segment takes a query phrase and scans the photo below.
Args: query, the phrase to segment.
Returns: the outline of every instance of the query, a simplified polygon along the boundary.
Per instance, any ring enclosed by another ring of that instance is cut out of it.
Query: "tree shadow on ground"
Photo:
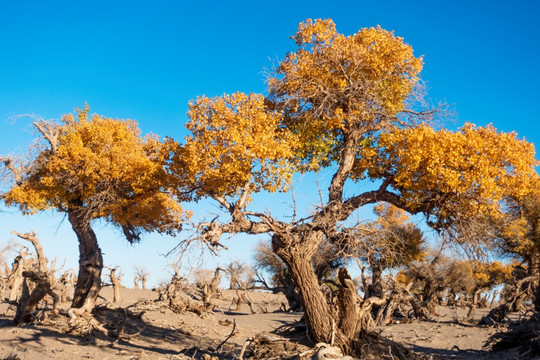
[[[108,332],[93,330],[85,334],[78,333],[77,329],[69,326],[69,320],[67,314],[49,315],[47,320],[40,324],[27,324],[19,326],[15,326],[12,319],[6,316],[0,316],[0,331],[12,331],[17,335],[14,335],[11,344],[17,350],[24,351],[30,344],[37,349],[45,351],[44,343],[46,338],[52,339],[67,347],[72,346],[80,347],[89,346],[96,346],[102,350],[108,350],[121,353],[123,351],[127,353],[146,353],[152,358],[158,355],[171,356],[178,356],[179,354],[194,353],[193,349],[197,349],[196,355],[188,358],[199,359],[205,354],[214,355],[226,359],[222,354],[215,354],[211,351],[205,350],[212,344],[212,340],[203,336],[193,334],[178,327],[163,327],[154,325],[142,319],[143,312],[133,313],[124,308],[113,309],[105,307],[96,307],[93,312],[94,317]],[[31,332],[23,331],[30,328]]]
[[[462,360],[483,359],[481,360],[496,359],[500,360],[509,359],[515,359],[515,353],[510,354],[507,352],[495,352],[488,350],[479,350],[461,349],[456,346],[451,349],[440,349],[412,344],[407,344],[411,350],[418,354],[430,356],[434,359],[441,360],[446,360],[450,359],[457,360]]]

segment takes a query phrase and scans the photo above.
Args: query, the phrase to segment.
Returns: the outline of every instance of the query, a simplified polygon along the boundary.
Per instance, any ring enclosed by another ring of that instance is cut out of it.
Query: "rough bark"
[[[538,277],[540,276],[540,254],[532,254],[531,257],[529,269],[529,276]],[[536,280],[533,284],[533,302],[536,313],[540,312],[540,282]]]
[[[370,285],[368,285],[366,297],[376,297],[383,298],[382,273],[382,267],[376,262],[371,263],[372,273],[372,280]]]
[[[304,307],[306,321],[310,334],[315,342],[321,342],[330,343],[333,329],[333,322],[335,321],[331,315],[331,310],[327,303],[326,299],[320,288],[315,272],[311,263],[311,259],[318,246],[318,242],[304,242],[302,246],[295,244],[297,246],[286,246],[292,240],[281,238],[275,235],[272,240],[273,247],[277,255],[285,262],[289,269],[293,281],[295,285]]]
[[[22,296],[19,304],[17,313],[14,322],[17,325],[27,322],[33,321],[33,314],[36,310],[39,303],[46,295],[50,295],[53,299],[53,312],[57,312],[57,307],[60,299],[59,295],[53,292],[48,273],[29,271],[25,271],[23,274],[25,281],[23,286],[28,293],[27,278],[37,284],[28,296]]]
[[[96,236],[89,222],[85,218],[83,210],[68,210],[68,217],[74,231],[77,236],[79,243],[79,271],[74,296],[72,303],[72,308],[79,308],[85,311],[91,311],[95,304],[97,298],[101,289],[101,277],[103,266],[103,260],[101,250],[98,245]]]
[[[361,322],[362,318],[357,305],[358,297],[351,278],[346,269],[342,268],[338,271],[339,286],[338,300],[339,312],[339,328],[348,339],[356,339],[362,329]]]
[[[310,337],[317,343],[321,342],[339,346],[346,353],[350,352],[353,338],[356,328],[347,336],[341,330],[342,325],[348,332],[350,322],[345,315],[341,323],[335,311],[328,303],[319,283],[311,261],[313,255],[317,250],[323,234],[312,233],[305,235],[302,242],[295,241],[291,238],[281,238],[275,235],[272,240],[272,245],[275,252],[287,265],[301,301],[304,308],[304,314]],[[354,287],[343,290],[343,294],[346,298],[341,300],[343,308],[350,309],[355,308]],[[350,313],[353,318],[357,316],[356,312]]]
[[[18,305],[16,309],[16,314],[14,320],[14,324],[18,325],[22,323],[25,313],[26,304],[27,304],[30,293],[28,283],[29,280],[23,277],[22,286],[22,291],[20,296],[18,300]]]

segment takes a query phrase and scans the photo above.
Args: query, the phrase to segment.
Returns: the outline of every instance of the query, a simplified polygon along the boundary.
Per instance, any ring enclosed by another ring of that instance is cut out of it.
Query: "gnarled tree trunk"
[[[536,253],[531,255],[529,270],[528,269],[529,274],[527,275],[536,277],[540,276],[540,254]],[[533,287],[533,301],[534,307],[536,312],[540,312],[540,281],[535,281]]]
[[[101,250],[98,245],[96,236],[89,222],[85,217],[85,210],[70,210],[68,212],[68,217],[73,229],[77,236],[79,243],[79,250],[80,254],[79,261],[79,271],[72,304],[72,308],[80,308],[86,311],[91,311],[95,304],[97,298],[101,289],[101,277],[103,266],[103,260]]]
[[[350,276],[345,268],[339,269],[338,273],[339,281],[339,288],[337,302],[337,307],[329,304],[320,286],[311,261],[313,256],[319,245],[323,234],[316,232],[305,234],[302,240],[290,234],[275,234],[272,239],[272,247],[275,252],[287,265],[303,305],[305,313],[305,318],[312,341],[317,343],[321,342],[339,346],[345,353],[350,354],[355,352],[359,355],[373,354],[380,355],[390,352],[398,359],[405,359],[407,350],[398,344],[392,343],[376,334],[368,331],[369,323],[373,321],[370,312],[373,305],[381,305],[387,302],[385,298],[372,297],[361,301]]]
[[[306,235],[304,241],[292,243],[292,239],[281,238],[275,235],[271,241],[275,252],[287,265],[303,305],[305,314],[305,318],[312,340],[317,343],[322,342],[336,345],[349,353],[354,334],[345,335],[341,330],[341,326],[348,328],[348,315],[343,314],[340,320],[337,316],[336,311],[330,307],[317,279],[311,260],[319,245],[322,234],[313,233]],[[343,299],[343,304],[340,304],[340,308],[354,308],[356,304],[347,303],[347,299]],[[356,312],[352,312],[349,316],[356,318]]]

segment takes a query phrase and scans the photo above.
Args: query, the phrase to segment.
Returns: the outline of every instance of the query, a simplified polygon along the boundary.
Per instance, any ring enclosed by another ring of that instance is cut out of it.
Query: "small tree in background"
[[[135,273],[136,273],[134,282],[135,281],[138,285],[139,282],[141,285],[142,289],[146,289],[146,284],[149,274],[148,270],[142,266],[138,265],[133,269],[135,269]]]
[[[358,241],[351,247],[352,255],[358,258],[363,262],[367,264],[372,274],[371,283],[364,290],[366,297],[374,296],[383,297],[382,272],[388,268],[394,268],[407,265],[424,257],[425,253],[422,249],[424,242],[422,233],[415,224],[410,222],[410,217],[405,211],[387,203],[380,203],[374,206],[374,213],[378,216],[377,220],[356,227],[355,235]]]
[[[229,279],[229,289],[234,290],[245,290],[253,288],[254,278],[255,274],[249,265],[239,260],[233,260],[223,269],[226,275]]]

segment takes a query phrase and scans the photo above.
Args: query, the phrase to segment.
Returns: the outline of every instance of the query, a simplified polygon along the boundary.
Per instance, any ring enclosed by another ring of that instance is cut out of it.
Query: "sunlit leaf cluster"
[[[299,49],[288,54],[278,67],[275,76],[269,79],[270,98],[279,106],[286,111],[286,120],[289,128],[299,136],[302,145],[298,152],[308,169],[315,170],[322,166],[326,166],[340,157],[340,148],[345,137],[357,132],[367,133],[378,130],[399,120],[397,115],[408,107],[406,101],[417,84],[422,66],[422,59],[414,56],[412,48],[399,37],[379,27],[362,29],[356,34],[348,36],[338,33],[332,20],[308,20],[300,24],[297,32],[294,37]]]
[[[468,123],[458,131],[437,130],[427,126],[422,126],[403,129],[397,128],[390,132],[382,133],[377,142],[370,147],[365,147],[357,159],[353,173],[358,177],[368,176],[373,179],[389,179],[392,187],[406,200],[408,206],[413,209],[431,201],[434,206],[428,211],[439,217],[449,217],[458,210],[465,214],[474,214],[484,210],[511,196],[522,196],[531,191],[531,181],[536,174],[535,169],[537,162],[534,157],[534,145],[518,138],[515,133],[498,133],[493,126],[477,127]]]
[[[185,144],[177,146],[172,164],[172,171],[176,176],[180,188],[192,192],[192,196],[197,199],[206,196],[235,196],[249,184],[252,191],[264,190],[270,192],[285,190],[290,183],[293,169],[290,164],[293,156],[294,138],[288,130],[281,127],[282,113],[267,109],[263,95],[236,93],[213,98],[201,97],[190,104],[186,127],[192,134],[185,139]]]
[[[488,288],[508,282],[513,278],[514,264],[504,264],[498,261],[486,262],[482,262],[474,260],[462,262],[468,273],[468,279],[472,281],[470,285],[469,291],[474,291],[477,289]]]

